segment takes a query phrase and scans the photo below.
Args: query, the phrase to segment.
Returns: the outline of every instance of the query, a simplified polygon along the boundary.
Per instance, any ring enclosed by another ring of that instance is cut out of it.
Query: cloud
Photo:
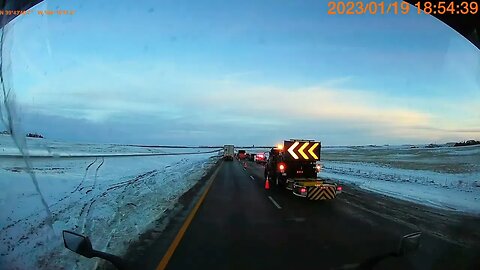
[[[124,136],[130,138],[136,134],[145,138],[163,140],[173,137],[178,139],[190,136],[207,140],[214,138],[235,138],[240,141],[248,137],[264,143],[270,137],[279,138],[305,136],[313,137],[324,136],[337,144],[360,143],[371,143],[408,140],[413,141],[427,141],[431,139],[465,139],[477,134],[478,125],[475,121],[478,115],[477,101],[466,101],[459,107],[439,98],[430,99],[414,97],[387,96],[376,90],[346,88],[346,84],[353,85],[356,77],[348,76],[329,79],[308,87],[284,87],[259,83],[252,79],[260,74],[256,71],[241,71],[213,76],[205,72],[195,72],[167,62],[117,60],[112,62],[78,58],[72,60],[79,65],[52,73],[43,81],[17,92],[19,102],[32,113],[62,119],[59,123],[78,121],[82,125],[91,127],[101,125],[108,126],[116,130],[126,126],[135,126],[137,130],[154,130],[155,136],[147,132],[137,133],[127,132]],[[461,116],[453,115],[452,111],[463,111]],[[442,113],[442,108],[448,108],[449,114]],[[118,135],[123,133],[113,132]]]
[[[400,107],[395,107],[386,97],[378,97],[374,94],[366,91],[359,91],[320,87],[285,89],[273,87],[246,87],[248,88],[229,89],[221,91],[209,92],[199,97],[203,104],[214,104],[231,100],[240,105],[232,108],[236,113],[249,114],[259,114],[271,117],[280,116],[284,119],[292,119],[325,120],[354,123],[358,125],[366,124],[371,125],[385,125],[398,127],[416,125],[426,125],[431,118],[429,114],[416,110],[411,110]]]

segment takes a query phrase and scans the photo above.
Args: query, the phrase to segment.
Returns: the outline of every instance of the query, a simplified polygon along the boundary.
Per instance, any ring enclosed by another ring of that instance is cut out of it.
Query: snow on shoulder
[[[338,151],[334,148],[328,148],[323,151],[322,171],[319,176],[334,179],[359,186],[361,188],[405,200],[440,208],[480,215],[480,145],[474,146],[450,147],[431,147],[427,146],[361,147],[343,148]]]
[[[97,249],[121,254],[127,249],[129,244],[134,241],[168,210],[174,206],[180,196],[187,191],[205,175],[218,159],[215,153],[209,153],[190,155],[153,156],[131,155],[141,153],[150,153],[185,152],[185,150],[148,148],[142,147],[100,144],[72,144],[43,140],[27,139],[30,152],[35,154],[31,159],[31,168],[27,168],[24,161],[16,155],[13,142],[8,136],[0,136],[0,173],[0,239],[3,239],[0,248],[0,268],[4,269],[5,264],[12,269],[50,269],[58,267],[72,269],[93,269],[96,262],[77,255],[64,248],[61,234],[62,230],[69,230],[89,236]],[[50,222],[27,171],[33,171],[38,181],[40,189],[52,214]]]

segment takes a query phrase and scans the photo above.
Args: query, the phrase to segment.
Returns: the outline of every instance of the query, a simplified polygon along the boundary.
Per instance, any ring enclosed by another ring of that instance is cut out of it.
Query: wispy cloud
[[[228,78],[228,85],[216,78],[199,76],[168,65],[158,64],[146,68],[131,62],[101,63],[90,61],[78,67],[55,74],[57,80],[37,85],[25,92],[22,101],[27,103],[33,98],[35,102],[29,106],[45,115],[57,115],[74,119],[84,119],[98,123],[107,122],[111,119],[139,115],[150,117],[151,123],[161,119],[179,119],[186,125],[199,121],[210,124],[235,125],[283,125],[300,130],[300,122],[307,122],[313,126],[320,122],[327,129],[331,128],[333,133],[348,127],[354,128],[365,136],[371,135],[398,138],[421,139],[450,137],[454,133],[459,136],[469,136],[477,132],[475,128],[464,128],[470,118],[437,122],[445,116],[434,112],[422,110],[420,101],[415,107],[403,106],[409,101],[398,97],[393,98],[372,90],[346,89],[342,87],[343,83],[353,81],[351,76],[318,82],[318,86],[286,88],[254,84],[248,80],[255,72],[244,72],[237,74],[226,74],[221,78]],[[428,107],[443,106],[441,101],[429,102]]]

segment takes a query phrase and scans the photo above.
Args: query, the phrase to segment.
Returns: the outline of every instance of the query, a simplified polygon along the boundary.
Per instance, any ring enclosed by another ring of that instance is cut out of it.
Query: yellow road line
[[[186,231],[194,217],[197,211],[201,205],[205,198],[217,174],[219,170],[222,165],[220,165],[208,180],[209,182],[204,192],[190,213],[171,244],[160,262],[155,270],[164,270],[170,260],[176,249],[183,237]]]

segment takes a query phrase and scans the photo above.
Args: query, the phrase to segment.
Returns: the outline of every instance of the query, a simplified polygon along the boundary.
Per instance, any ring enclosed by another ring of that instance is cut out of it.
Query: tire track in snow
[[[38,213],[33,213],[29,215],[18,219],[0,229],[0,233],[6,230],[11,228],[21,222],[24,222],[35,216],[38,216]],[[92,162],[86,167],[84,175],[80,183],[74,190],[69,193],[72,194],[79,189],[86,178],[89,168],[97,162],[98,158],[94,158],[96,159]],[[71,204],[60,210],[58,212],[54,211],[52,212],[52,216],[55,221],[55,217],[64,212],[72,207],[75,203],[71,203]],[[67,195],[58,200],[54,203],[48,206],[52,208],[57,206],[58,205],[63,201],[70,197],[71,196]],[[98,172],[98,167],[97,170]],[[84,198],[83,196],[82,199]]]
[[[67,195],[49,206],[53,208],[54,207],[59,206],[62,208],[57,211],[52,211],[52,219],[55,220],[61,215],[73,208],[78,202],[73,202],[65,206],[60,205],[61,202],[72,196]],[[38,213],[33,213],[23,218],[21,218],[4,227],[0,229],[0,232],[3,232],[22,222],[28,222],[33,217],[38,216]],[[82,187],[82,185],[86,179],[89,169],[97,162],[98,158],[95,158],[95,160],[87,165],[83,178],[79,184],[74,190],[69,193],[72,194],[76,191],[84,189],[86,187]],[[80,216],[85,209],[88,204],[87,202],[82,208],[80,212]],[[87,196],[83,196],[78,200],[83,201],[88,198],[88,194]],[[101,164],[96,168],[96,175],[97,177],[98,170],[103,164],[103,160]],[[90,198],[90,207],[93,199],[94,201],[95,198]],[[31,231],[25,235],[30,235],[34,232],[30,230]]]
[[[127,188],[137,183],[144,183],[143,179],[144,180],[149,178],[154,177],[158,174],[158,170],[154,170],[148,171],[138,175],[135,177],[125,181],[111,185],[103,192],[97,195],[93,195],[89,202],[85,203],[80,214],[80,218],[84,212],[81,228],[84,234],[88,224],[90,227],[94,226],[91,219],[89,219],[93,204],[99,199],[106,196],[111,193],[111,192],[120,188],[124,188],[120,193],[127,193]],[[102,167],[100,165],[98,168]],[[89,220],[91,224],[89,224]]]
[[[90,192],[95,189],[97,181],[98,173],[98,172],[100,168],[104,163],[105,161],[103,157],[102,156],[102,161],[96,169],[95,172],[94,182],[92,187],[88,190],[87,189],[86,194]]]
[[[98,158],[97,156],[93,162],[92,162],[86,167],[84,175],[81,181],[77,187],[71,192],[71,194],[77,191],[82,185],[85,180],[88,173],[89,168],[98,160]]]

